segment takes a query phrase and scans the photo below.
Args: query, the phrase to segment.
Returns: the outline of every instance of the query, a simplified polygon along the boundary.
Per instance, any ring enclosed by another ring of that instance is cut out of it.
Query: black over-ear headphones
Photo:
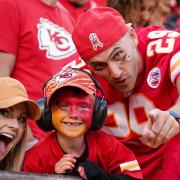
[[[100,129],[103,125],[106,119],[107,115],[107,103],[105,99],[104,98],[104,92],[99,83],[90,73],[84,70],[73,68],[71,69],[81,71],[87,74],[93,81],[97,89],[100,91],[101,95],[100,97],[98,96],[95,97],[95,100],[93,114],[92,121],[90,129],[92,130],[96,130]],[[50,131],[54,129],[52,122],[52,115],[51,110],[47,105],[46,101],[46,97],[45,97],[41,99],[36,102],[42,107],[42,113],[41,117],[37,122],[38,126],[43,130],[46,131]],[[43,86],[43,91],[44,89],[51,78],[48,80],[47,80]]]

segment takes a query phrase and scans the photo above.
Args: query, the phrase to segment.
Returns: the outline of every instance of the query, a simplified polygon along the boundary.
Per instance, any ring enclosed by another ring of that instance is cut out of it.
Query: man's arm
[[[5,76],[10,76],[12,71],[13,71],[13,70],[15,63],[16,56],[15,55],[3,52],[0,52],[0,77]]]

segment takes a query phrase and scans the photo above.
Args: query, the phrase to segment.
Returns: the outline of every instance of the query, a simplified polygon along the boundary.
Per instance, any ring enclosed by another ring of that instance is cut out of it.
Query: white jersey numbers
[[[164,30],[166,31],[152,31],[148,34],[148,38],[155,40],[150,42],[147,47],[147,56],[151,57],[152,55],[153,57],[154,53],[169,53],[173,51],[175,42],[175,38],[179,36],[180,33],[173,31],[168,31]]]
[[[117,102],[109,106],[108,107],[108,121],[112,122],[106,126],[103,127],[103,130],[111,134],[116,137],[121,138],[127,138],[132,132],[138,135],[139,136],[141,136],[143,128],[148,121],[148,118],[147,113],[151,110],[155,108],[154,104],[142,94],[135,94],[130,97],[129,102],[129,108],[127,111],[123,102]],[[128,112],[129,110],[129,114],[128,116]]]

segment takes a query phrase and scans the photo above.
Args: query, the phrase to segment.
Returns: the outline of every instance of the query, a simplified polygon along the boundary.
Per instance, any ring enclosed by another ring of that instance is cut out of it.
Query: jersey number
[[[148,120],[148,118],[147,113],[151,110],[155,108],[155,105],[146,97],[142,94],[135,94],[130,97],[129,104],[129,118],[126,111],[125,106],[122,102],[118,102],[108,107],[108,121],[109,121],[111,117],[111,115],[114,122],[114,126],[104,126],[103,129],[114,136],[121,138],[126,138],[133,132],[138,135],[141,135],[143,129]]]
[[[179,33],[174,31],[153,31],[148,34],[148,38],[155,40],[153,41],[152,41],[148,44],[147,49],[147,56],[151,57],[152,56],[153,56],[155,52],[158,53],[169,53],[173,51],[175,42],[175,38],[179,36]],[[164,38],[165,37],[167,38]]]

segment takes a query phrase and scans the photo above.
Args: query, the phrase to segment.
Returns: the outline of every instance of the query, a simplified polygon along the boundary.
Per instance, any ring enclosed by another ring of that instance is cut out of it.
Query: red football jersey
[[[88,155],[87,160],[92,162],[99,166],[107,172],[117,174],[124,174],[138,179],[142,179],[142,175],[139,166],[133,153],[115,138],[101,131],[92,132],[88,131],[86,135],[87,145],[88,143]],[[61,149],[58,143],[55,132],[52,132],[46,139],[42,141],[37,144],[31,149],[26,153],[22,170],[27,172],[46,173],[55,173],[54,168],[57,161],[59,161],[64,154]]]
[[[143,71],[139,74],[134,91],[131,95],[126,95],[122,101],[113,100],[115,101],[108,105],[108,117],[106,125],[103,129],[107,132],[118,138],[121,140],[126,142],[127,146],[131,148],[136,155],[142,168],[144,177],[147,180],[155,180],[159,178],[162,163],[161,155],[166,147],[162,146],[158,149],[153,149],[147,146],[145,142],[141,138],[141,134],[144,127],[148,120],[147,113],[154,108],[158,108],[162,110],[167,110],[174,105],[177,99],[178,95],[176,88],[176,81],[180,74],[180,41],[179,32],[166,30],[159,27],[153,26],[151,27],[139,29],[137,33],[139,42],[138,47],[142,59],[143,67]],[[119,97],[118,93],[112,93],[114,96]]]
[[[163,170],[161,174],[162,178],[160,179],[165,180],[179,180],[180,178],[180,172],[179,168],[180,158],[179,151],[180,147],[180,143],[179,138],[180,140],[180,134],[179,134],[173,138],[169,143],[167,151],[164,153],[163,160]]]

